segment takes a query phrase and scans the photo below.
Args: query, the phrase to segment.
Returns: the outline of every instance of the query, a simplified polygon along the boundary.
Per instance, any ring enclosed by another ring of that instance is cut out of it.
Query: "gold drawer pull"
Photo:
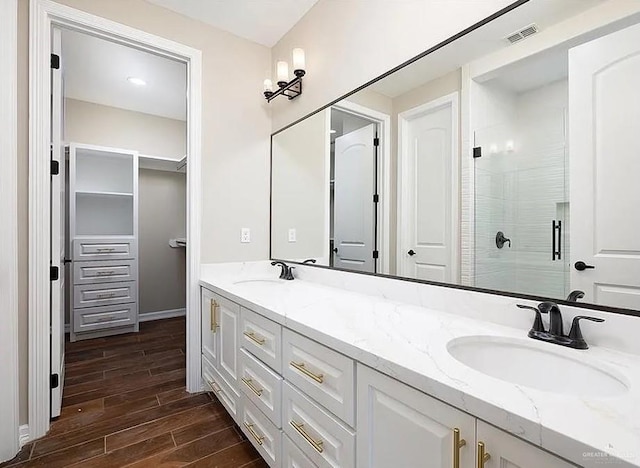
[[[114,317],[110,316],[109,317],[105,317],[97,318],[96,321],[99,322],[105,322],[114,320]]]
[[[323,453],[323,440],[316,441],[308,434],[304,428],[304,424],[300,423],[297,423],[291,419],[290,423],[293,428],[315,449],[318,453]]]
[[[305,366],[305,363],[298,363],[292,360],[289,364],[305,375],[309,377],[319,383],[323,383],[324,378],[323,374],[315,374],[307,369]]]
[[[98,294],[95,296],[99,299],[101,299],[112,298],[116,296],[116,293],[101,293],[103,294]]]
[[[249,424],[246,422],[244,422],[244,425],[259,445],[263,445],[263,443],[264,437],[257,434],[253,428],[254,426],[253,424]]]
[[[453,468],[460,468],[460,449],[466,445],[466,440],[461,438],[460,428],[453,428]]]
[[[484,468],[485,466],[485,462],[488,461],[491,457],[491,455],[485,451],[485,444],[482,442],[478,442],[477,447],[477,468]]]
[[[98,271],[97,274],[97,276],[109,276],[114,275],[115,272],[113,271]]]
[[[245,385],[250,389],[259,397],[261,396],[264,390],[256,387],[255,386],[252,379],[247,379],[243,377],[242,380]]]
[[[215,393],[219,393],[222,389],[215,381],[206,379],[207,382],[209,386]]]
[[[211,327],[210,326],[212,333],[216,333],[217,328],[219,328],[219,325],[217,324],[216,317],[216,311],[219,306],[219,304],[213,298],[210,303]]]
[[[265,339],[264,338],[260,338],[256,336],[255,332],[246,332],[245,330],[244,335],[247,337],[257,344],[261,346],[264,345],[265,341]]]
[[[115,248],[97,248],[97,251],[100,252],[112,252],[116,250]]]

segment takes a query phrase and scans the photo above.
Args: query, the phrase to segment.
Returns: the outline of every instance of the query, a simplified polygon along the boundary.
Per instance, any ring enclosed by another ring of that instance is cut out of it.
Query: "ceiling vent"
[[[539,27],[534,23],[533,23],[513,33],[508,35],[505,39],[511,44],[517,43],[539,32]]]

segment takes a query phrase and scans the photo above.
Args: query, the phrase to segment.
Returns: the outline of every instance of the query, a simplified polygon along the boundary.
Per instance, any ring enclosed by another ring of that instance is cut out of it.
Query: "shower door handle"
[[[562,259],[561,258],[562,231],[562,222],[558,221],[552,220],[552,259],[553,261]]]

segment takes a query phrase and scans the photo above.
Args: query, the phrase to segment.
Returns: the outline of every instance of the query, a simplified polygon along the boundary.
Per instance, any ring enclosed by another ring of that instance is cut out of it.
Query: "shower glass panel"
[[[481,147],[481,156],[474,159],[475,191],[475,286],[485,288],[556,298],[565,298],[569,292],[569,211],[568,142],[566,136],[567,80],[560,80],[530,89],[516,89],[497,80],[475,85],[484,105],[484,112],[476,117],[477,127],[474,133],[475,147]]]

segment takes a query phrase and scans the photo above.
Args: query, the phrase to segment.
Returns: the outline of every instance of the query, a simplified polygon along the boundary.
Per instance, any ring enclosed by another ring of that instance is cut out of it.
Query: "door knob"
[[[338,253],[338,248],[337,247],[332,249],[334,253],[338,254],[336,253]]]
[[[412,250],[410,250],[407,252],[409,256],[413,256],[417,254],[416,253],[415,251],[411,249]]]
[[[583,271],[587,269],[594,269],[595,267],[596,266],[586,264],[585,262],[581,261],[577,261],[574,265],[575,269],[579,271]]]

